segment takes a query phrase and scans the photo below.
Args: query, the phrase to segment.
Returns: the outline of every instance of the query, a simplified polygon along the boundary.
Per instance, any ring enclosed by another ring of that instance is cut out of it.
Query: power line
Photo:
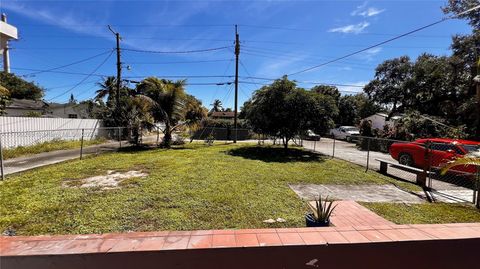
[[[110,50],[105,52],[80,60],[64,65],[53,68],[48,69],[40,71],[24,74],[24,76],[29,76],[38,74],[42,73],[56,70],[64,68],[71,66],[88,61],[98,57],[106,54],[112,51],[113,50]]]
[[[149,50],[131,49],[127,49],[125,48],[121,50],[126,51],[145,53],[149,53],[168,54],[179,54],[196,53],[214,51],[221,50],[233,47],[231,46],[226,46],[222,47],[212,48],[193,50],[177,51],[165,51]]]
[[[206,63],[223,62],[227,62],[232,60],[230,59],[216,59],[214,60],[207,60],[189,61],[178,61],[160,62],[127,62],[130,64],[149,65],[154,65],[159,64],[157,65],[170,64],[181,64],[200,63]]]
[[[89,78],[99,69],[106,63],[113,53],[114,51],[112,50],[108,56],[89,74],[79,82],[75,85],[66,91],[48,100],[49,101],[53,100],[64,95],[73,90],[84,82]]]
[[[410,31],[378,43],[356,51],[323,63],[314,66],[295,72],[288,74],[288,76],[296,75],[302,73],[321,67],[340,60],[344,59],[363,52],[367,51],[371,49],[385,44],[401,38],[407,36],[411,34],[433,26],[439,24],[443,22],[457,17],[468,12],[470,12],[479,8],[480,8],[480,5],[473,8],[451,17],[445,17],[440,20],[434,22],[429,24]]]

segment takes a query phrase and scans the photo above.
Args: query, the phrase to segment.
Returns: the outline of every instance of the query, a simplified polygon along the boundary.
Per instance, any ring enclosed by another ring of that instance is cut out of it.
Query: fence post
[[[84,129],[82,128],[81,143],[80,155],[80,159],[81,161],[83,156],[83,152],[84,136]]]
[[[366,167],[366,171],[365,171],[366,173],[369,169],[369,160],[370,148],[370,144],[371,140],[368,136],[366,139],[367,139],[367,156]]]
[[[335,154],[335,137],[333,134],[333,147],[332,158],[334,158]]]
[[[119,147],[121,148],[122,147],[121,140],[121,127],[117,127],[118,131],[118,135]]]
[[[314,140],[314,148],[313,150],[315,153],[316,149],[316,140]]]
[[[479,195],[480,185],[480,167],[478,166],[477,165],[476,181],[475,185],[476,185],[474,189],[474,202],[477,209],[480,209],[480,199]]]
[[[156,143],[157,147],[159,144],[159,136],[160,130],[159,132],[159,128],[157,125],[157,134]]]
[[[0,162],[1,176],[1,180],[4,180],[5,177],[4,172],[3,154],[2,138],[0,135]]]

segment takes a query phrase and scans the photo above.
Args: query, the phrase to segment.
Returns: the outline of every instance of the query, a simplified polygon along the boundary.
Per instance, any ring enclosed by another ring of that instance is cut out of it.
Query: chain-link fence
[[[88,155],[97,155],[106,152],[116,151],[124,147],[130,146],[134,144],[158,144],[161,138],[158,129],[151,131],[120,127],[101,127],[103,128],[64,129],[37,131],[26,131],[8,132],[0,133],[0,156],[1,176],[3,180],[7,175],[43,166],[77,158],[81,159]]]
[[[377,171],[402,181],[407,181],[424,187],[430,200],[445,202],[468,202],[480,205],[477,195],[480,185],[478,167],[471,165],[454,167],[444,174],[440,172],[441,167],[451,160],[461,157],[471,152],[480,150],[479,146],[452,143],[445,141],[422,139],[411,142],[388,139],[358,136],[353,136],[346,140],[340,140],[333,137],[327,138],[322,137],[319,141],[303,141],[304,147],[319,153],[348,161],[365,167],[366,171],[370,169]]]

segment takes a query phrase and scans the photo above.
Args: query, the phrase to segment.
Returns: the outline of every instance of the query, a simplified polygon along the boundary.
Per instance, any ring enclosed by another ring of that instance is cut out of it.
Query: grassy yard
[[[81,141],[77,140],[55,140],[51,141],[40,143],[30,146],[22,146],[14,148],[8,149],[3,149],[3,155],[4,159],[8,159],[20,157],[47,152],[58,150],[70,149],[79,148],[81,147]],[[100,139],[86,140],[84,142],[84,146],[96,145],[97,144],[105,143],[107,139],[101,138]]]
[[[398,224],[424,224],[447,223],[479,222],[480,222],[480,211],[470,204],[431,203],[417,204],[402,204],[380,203],[361,203],[363,205],[386,219]]]
[[[415,189],[412,185],[399,182],[374,172],[364,172],[365,168],[340,160],[327,158],[299,149],[291,149],[287,156],[281,148],[246,145],[232,145],[216,144],[210,147],[197,143],[169,150],[159,149],[110,153],[41,168],[9,177],[0,184],[0,231],[10,228],[15,229],[18,235],[90,233],[137,231],[278,227],[303,227],[306,205],[288,188],[288,183],[381,184],[394,183],[404,188]],[[137,170],[148,173],[149,177],[127,179],[121,183],[121,188],[103,191],[99,188],[64,188],[61,184],[96,175],[106,175],[108,170],[123,171]],[[266,224],[262,220],[285,218],[286,223]]]

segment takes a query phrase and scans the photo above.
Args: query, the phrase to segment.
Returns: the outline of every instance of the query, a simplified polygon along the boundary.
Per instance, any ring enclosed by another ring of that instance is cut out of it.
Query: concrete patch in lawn
[[[392,185],[330,185],[308,184],[289,184],[290,188],[302,199],[309,201],[317,199],[319,194],[323,197],[329,196],[330,198],[338,200],[350,200],[364,202],[381,202],[404,203],[421,203],[425,201],[420,194],[414,194],[400,189]]]
[[[126,172],[117,172],[111,170],[107,171],[107,175],[103,175],[97,176],[76,180],[70,180],[63,182],[62,186],[68,188],[76,187],[83,188],[87,188],[98,187],[104,190],[113,189],[118,188],[120,183],[125,180],[131,178],[142,178],[148,176],[148,174],[143,172],[134,170]]]

